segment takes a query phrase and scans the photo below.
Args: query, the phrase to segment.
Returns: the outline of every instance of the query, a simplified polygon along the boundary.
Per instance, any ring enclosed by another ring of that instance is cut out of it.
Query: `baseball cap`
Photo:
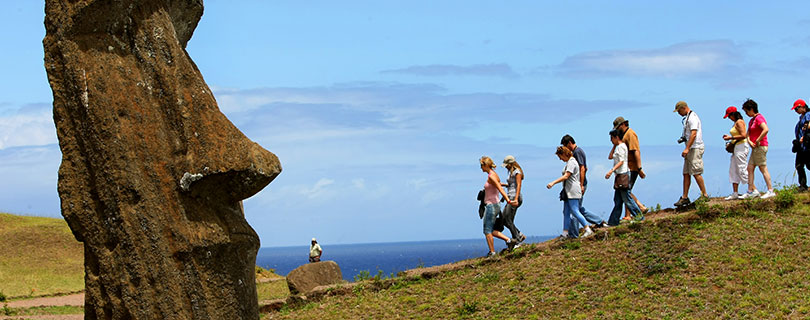
[[[678,101],[675,106],[675,108],[673,112],[677,112],[680,109],[686,107],[688,107],[687,103],[684,101]]]
[[[313,242],[317,242],[316,238],[312,238],[311,242],[312,241]]]
[[[504,158],[502,166],[506,167],[506,165],[511,164],[516,162],[515,157],[511,155],[508,155]]]
[[[725,114],[723,118],[726,119],[731,113],[736,112],[738,111],[736,107],[732,106],[731,106],[726,109]]]
[[[800,99],[799,99],[795,101],[791,110],[793,110],[798,107],[800,106],[804,106],[806,107],[807,105],[804,100]]]
[[[613,128],[615,131],[618,127],[619,126],[624,123],[628,121],[621,116],[618,116],[613,122]]]

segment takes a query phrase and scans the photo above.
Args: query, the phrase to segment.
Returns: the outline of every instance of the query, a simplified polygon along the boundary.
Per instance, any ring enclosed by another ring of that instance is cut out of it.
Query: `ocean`
[[[368,271],[372,276],[378,274],[380,269],[386,277],[404,270],[445,264],[467,259],[485,256],[488,250],[483,236],[479,239],[408,242],[331,245],[322,242],[321,246],[324,251],[322,257],[323,261],[331,260],[338,264],[345,280],[354,281],[355,276],[364,271]],[[309,245],[303,246],[259,248],[256,264],[261,267],[268,269],[274,269],[277,274],[285,275],[299,266],[308,263]],[[526,243],[532,243],[541,242],[553,238],[553,236],[534,236],[526,238]],[[496,252],[505,247],[503,240],[495,239]]]

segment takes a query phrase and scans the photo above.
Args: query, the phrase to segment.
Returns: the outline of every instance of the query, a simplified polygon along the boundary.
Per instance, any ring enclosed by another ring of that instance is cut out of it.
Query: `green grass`
[[[736,206],[703,204],[693,211],[611,229],[609,236],[598,235],[586,240],[575,240],[553,245],[542,245],[500,258],[493,262],[419,281],[403,281],[387,290],[373,290],[365,286],[349,295],[327,297],[316,303],[310,302],[304,307],[290,307],[272,315],[273,319],[446,318],[477,319],[649,319],[742,318],[759,319],[810,318],[810,233],[810,213],[808,195],[784,195],[781,201],[735,202]]]
[[[41,307],[19,308],[0,308],[0,315],[13,316],[19,317],[20,316],[52,315],[68,315],[83,314],[84,310],[83,307],[69,306],[53,306],[49,307]]]
[[[286,281],[282,280],[281,281],[277,281],[261,283],[256,284],[257,288],[258,300],[260,301],[278,299],[282,298],[286,298],[290,294],[289,289]]]
[[[20,216],[0,213],[0,238],[4,242],[0,249],[0,292],[8,298],[28,296],[38,296],[80,291],[84,289],[83,246],[72,235],[65,221],[61,219],[51,218]]]

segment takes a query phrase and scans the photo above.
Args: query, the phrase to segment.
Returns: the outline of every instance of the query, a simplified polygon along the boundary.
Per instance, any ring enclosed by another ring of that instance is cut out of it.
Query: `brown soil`
[[[49,297],[36,298],[32,299],[8,301],[7,303],[9,308],[25,308],[47,306],[84,306],[84,293],[77,293],[77,294]]]

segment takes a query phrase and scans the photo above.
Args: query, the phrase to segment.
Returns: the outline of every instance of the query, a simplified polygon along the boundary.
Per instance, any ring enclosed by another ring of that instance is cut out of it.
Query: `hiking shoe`
[[[776,193],[772,190],[770,190],[760,196],[761,199],[767,199],[776,196]]]
[[[700,197],[696,199],[696,202],[700,201],[704,201],[706,202],[710,201],[710,198],[707,196],[701,195]]]
[[[526,236],[524,234],[520,233],[519,236],[518,240],[518,244],[516,245],[519,245],[525,241],[526,240]]]
[[[808,187],[806,186],[799,186],[797,192],[801,193],[806,192],[808,191]]]
[[[743,199],[749,199],[756,198],[760,197],[760,193],[756,190],[753,190],[753,191],[745,193],[738,198]]]
[[[594,234],[594,232],[589,228],[587,228],[586,227],[585,232],[582,236],[582,238],[585,238],[590,236]]]
[[[609,227],[609,226],[606,221],[602,221],[601,223],[597,225],[600,228],[605,228]]]
[[[740,195],[736,192],[731,194],[727,197],[723,199],[727,201],[733,200],[737,200],[740,199]]]
[[[681,206],[687,205],[691,202],[690,201],[688,197],[680,197],[678,201],[675,204],[674,202],[674,206],[678,207]]]
[[[486,257],[487,258],[492,258],[496,256],[497,254],[497,252],[492,251],[488,253]]]

